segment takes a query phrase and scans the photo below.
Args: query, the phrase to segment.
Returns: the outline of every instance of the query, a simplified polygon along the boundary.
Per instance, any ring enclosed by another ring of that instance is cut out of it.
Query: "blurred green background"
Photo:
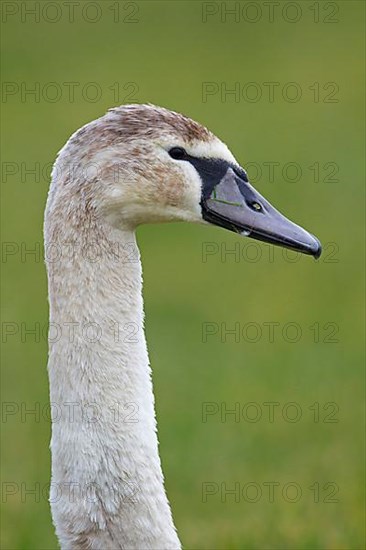
[[[257,188],[287,215],[320,237],[326,251],[318,262],[260,244],[214,228],[178,224],[140,227],[138,234],[144,267],[147,334],[154,377],[161,452],[168,493],[181,539],[185,548],[358,549],[363,547],[364,458],[363,357],[363,153],[364,147],[363,76],[364,2],[357,2],[225,2],[78,2],[73,17],[65,3],[43,2],[3,2],[2,65],[2,221],[3,261],[2,312],[3,326],[2,397],[6,413],[2,420],[2,549],[57,549],[46,493],[50,470],[50,424],[42,411],[48,400],[46,339],[24,334],[24,329],[48,324],[46,277],[42,254],[26,255],[24,250],[42,246],[43,212],[49,184],[49,167],[71,133],[85,123],[102,115],[108,107],[126,102],[151,102],[177,110],[203,123],[224,140],[249,173]],[[221,332],[221,322],[230,330],[237,322],[244,333],[238,342]],[[205,322],[216,323],[219,331],[203,341],[202,332]],[[293,482],[302,492],[298,502],[290,502],[295,493],[283,489]],[[209,401],[217,412],[203,422],[202,409]],[[225,498],[221,483],[229,489],[236,486],[242,494]],[[278,483],[273,502],[268,498],[268,482]],[[277,402],[273,422],[269,421],[267,402]],[[202,492],[209,481],[216,492],[205,499]],[[240,419],[225,414],[225,408],[242,410]],[[268,336],[268,323],[277,323],[273,341]],[[41,408],[39,417],[24,414],[24,409]],[[39,17],[26,12],[38,4]],[[301,415],[296,423],[288,420],[300,411]],[[210,242],[212,255],[202,256]],[[268,163],[276,163],[272,179]],[[259,485],[262,495],[252,502]],[[239,258],[224,252],[235,249]],[[37,495],[24,494],[33,487]],[[238,95],[224,93],[235,88]]]

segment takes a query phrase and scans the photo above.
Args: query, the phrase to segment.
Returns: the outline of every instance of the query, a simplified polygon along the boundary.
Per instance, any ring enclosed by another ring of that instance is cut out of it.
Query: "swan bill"
[[[238,167],[230,165],[224,161],[220,161],[227,165],[217,166],[218,170],[212,165],[209,170],[207,166],[202,166],[200,171],[196,165],[203,182],[203,188],[201,204],[203,218],[209,222],[248,237],[290,249],[304,254],[311,255],[317,259],[321,254],[321,243],[316,237],[298,225],[290,221],[271,205],[249,182],[244,170]],[[206,159],[206,163],[218,163],[215,161]]]

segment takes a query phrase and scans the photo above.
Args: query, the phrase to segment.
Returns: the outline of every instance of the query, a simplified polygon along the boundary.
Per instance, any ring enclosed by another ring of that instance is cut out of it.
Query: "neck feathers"
[[[62,548],[180,548],[164,488],[157,442],[153,392],[143,325],[143,311],[141,265],[134,233],[128,230],[116,230],[96,217],[91,201],[79,196],[73,204],[63,202],[51,192],[46,212],[45,235],[50,305],[50,331],[49,370],[51,402],[55,413],[51,439],[52,466],[51,502],[53,518]]]

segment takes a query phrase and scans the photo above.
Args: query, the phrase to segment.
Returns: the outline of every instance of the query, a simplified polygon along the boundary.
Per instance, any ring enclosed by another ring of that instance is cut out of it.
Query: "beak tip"
[[[312,254],[314,258],[314,259],[318,260],[321,255],[322,251],[322,246],[319,240],[313,235],[312,236],[314,240],[314,244],[312,248]]]

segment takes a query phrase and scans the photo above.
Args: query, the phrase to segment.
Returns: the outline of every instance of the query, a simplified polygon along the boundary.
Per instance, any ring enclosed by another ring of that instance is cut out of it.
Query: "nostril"
[[[260,203],[256,201],[252,201],[247,203],[249,207],[253,210],[257,212],[262,212],[263,210],[263,209]]]

